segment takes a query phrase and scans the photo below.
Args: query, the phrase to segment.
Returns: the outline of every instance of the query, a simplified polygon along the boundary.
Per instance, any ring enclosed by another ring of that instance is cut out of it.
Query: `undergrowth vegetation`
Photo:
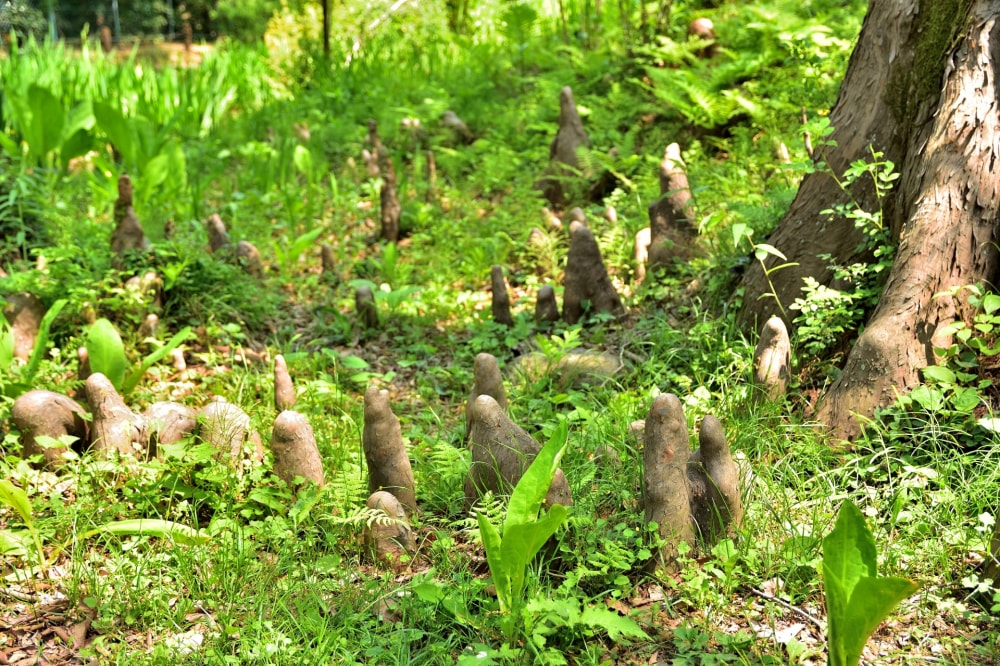
[[[29,515],[0,502],[1,608],[60,598],[86,623],[83,653],[102,663],[531,663],[810,664],[825,659],[821,549],[844,501],[856,503],[873,531],[881,571],[920,584],[870,643],[872,663],[990,663],[1000,657],[995,599],[977,573],[993,530],[1000,473],[994,380],[999,300],[971,285],[980,316],[926,374],[927,383],[878,414],[851,451],[831,447],[807,418],[814,396],[834,372],[839,330],[871,308],[886,255],[879,211],[840,210],[870,229],[873,266],[840,268],[855,287],[833,296],[803,289],[789,397],[770,403],[751,400],[753,344],[735,325],[741,271],[789,206],[803,172],[818,168],[803,148],[803,131],[821,137],[866,6],[863,1],[664,2],[658,6],[567,1],[432,6],[338,3],[330,58],[319,55],[316,9],[281,9],[268,24],[265,46],[219,43],[197,66],[163,66],[50,44],[13,46],[0,65],[0,300],[27,291],[56,312],[30,364],[12,358],[0,328],[0,479],[27,494]],[[13,398],[28,386],[77,393],[77,354],[96,320],[115,326],[133,369],[184,330],[185,370],[157,362],[129,389],[131,406],[168,398],[200,407],[216,395],[242,406],[265,439],[275,418],[271,359],[282,353],[298,389],[296,409],[310,418],[328,480],[322,489],[293,490],[262,465],[234,471],[197,440],[164,448],[154,461],[107,460],[76,452],[58,473],[38,471],[26,458],[8,419]],[[464,407],[479,352],[495,354],[504,368],[511,417],[541,442],[568,431],[561,464],[575,501],[554,539],[524,565],[523,598],[509,604],[491,574],[480,526],[502,524],[503,501],[464,513]],[[680,396],[691,428],[709,413],[720,417],[733,450],[746,467],[743,525],[707,553],[686,553],[680,574],[649,573],[657,532],[642,521],[642,444],[629,429],[665,391]],[[570,326],[536,324],[533,297],[542,284],[560,285],[569,235],[552,227],[538,188],[558,124],[559,91],[570,85],[590,139],[572,204],[582,206],[629,314]],[[360,540],[371,515],[361,443],[362,394],[372,384],[389,389],[417,479],[417,554],[394,569],[374,565]],[[690,261],[636,282],[633,242],[659,192],[658,165],[668,143],[680,143],[693,191],[698,251]],[[379,242],[379,180],[369,178],[362,158],[372,118],[396,168],[403,237],[397,244]],[[552,373],[517,372],[517,358],[539,350],[550,366],[580,348],[609,352],[623,368],[605,383],[571,386]],[[109,245],[118,178],[126,172],[135,184],[135,211],[153,247],[116,262]],[[220,214],[233,241],[248,240],[261,250],[267,270],[259,279],[209,253],[204,219]],[[502,265],[513,295],[514,325],[500,326],[490,315],[491,266]],[[96,531],[103,526],[140,517],[186,525],[203,540],[145,531]],[[354,289],[371,286],[381,326],[365,330],[354,317]],[[876,154],[850,174],[891,190],[893,169]],[[712,18],[718,37],[711,60],[686,29],[698,17]],[[151,269],[163,283],[156,298],[125,283]],[[447,110],[458,114],[474,136],[468,141],[440,120]],[[319,243],[328,244],[337,268],[320,272]],[[12,652],[23,634],[11,623],[0,650]],[[159,316],[158,333],[139,332],[149,311]],[[619,467],[602,463],[605,446],[619,454]],[[544,229],[546,244],[527,242],[534,227]]]

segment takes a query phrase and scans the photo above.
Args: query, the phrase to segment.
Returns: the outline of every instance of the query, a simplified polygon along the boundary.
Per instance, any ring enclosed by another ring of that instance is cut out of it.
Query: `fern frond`
[[[399,523],[398,519],[389,516],[382,510],[362,506],[356,508],[349,513],[342,516],[331,516],[327,519],[330,524],[343,527],[354,528],[359,528],[364,527],[371,528],[376,525],[381,526],[389,526]]]
[[[344,466],[329,479],[330,495],[335,498],[338,505],[342,507],[349,507],[364,503],[368,496],[367,481],[363,472],[360,467],[353,463],[345,462]]]

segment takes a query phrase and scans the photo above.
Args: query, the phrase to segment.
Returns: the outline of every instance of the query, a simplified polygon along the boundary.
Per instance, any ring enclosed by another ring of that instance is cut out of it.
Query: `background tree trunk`
[[[899,165],[904,147],[895,137],[900,134],[898,123],[885,95],[878,92],[887,90],[893,67],[912,68],[913,52],[900,49],[913,29],[916,0],[873,0],[841,86],[840,95],[829,117],[835,131],[830,138],[837,144],[831,148],[818,147],[816,159],[825,162],[838,176],[853,160],[865,157],[871,145],[884,152],[885,157]],[[857,258],[856,251],[863,238],[850,219],[825,217],[818,213],[839,203],[848,203],[848,197],[829,173],[817,172],[805,176],[790,208],[768,241],[799,265],[781,269],[773,274],[775,294],[785,310],[800,295],[804,277],[810,276],[828,285],[833,275],[821,254],[829,254],[837,263],[847,263]],[[744,277],[746,297],[741,316],[744,325],[758,331],[771,315],[785,316],[771,298],[757,298],[771,290],[761,265],[753,263]],[[860,182],[852,193],[858,203],[868,209],[875,205],[874,193],[867,183]],[[772,257],[765,262],[769,268],[781,262]],[[785,319],[790,331],[792,321]]]
[[[995,78],[1000,39],[997,22],[1000,0],[873,0],[831,119],[837,144],[826,159],[837,174],[852,160],[866,157],[870,145],[895,163],[901,175],[893,195],[883,202],[883,214],[900,246],[879,303],[848,356],[843,371],[821,400],[816,414],[838,438],[852,439],[860,430],[859,417],[866,417],[919,382],[919,369],[934,362],[934,346],[948,343],[937,335],[943,325],[967,314],[960,299],[937,295],[957,286],[993,281],[999,264],[994,241],[997,213],[998,177],[992,172],[1000,151],[1000,116]],[[775,291],[785,308],[799,295],[803,277],[811,275],[826,285],[831,274],[817,254],[830,253],[839,264],[865,260],[857,251],[861,236],[849,220],[830,220],[818,212],[846,200],[844,194],[829,175],[817,174],[805,178],[794,203],[769,241],[800,266],[773,273]],[[759,266],[745,276],[747,306],[742,319],[749,324],[766,318],[769,299],[755,300],[767,287]],[[874,197],[869,183],[859,183],[853,197],[867,210],[873,210]]]
[[[329,58],[330,52],[330,0],[321,0],[322,12],[322,37],[323,53],[326,58]]]

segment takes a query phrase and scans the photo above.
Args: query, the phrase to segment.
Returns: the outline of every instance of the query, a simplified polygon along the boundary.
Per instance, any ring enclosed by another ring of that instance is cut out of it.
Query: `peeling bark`
[[[995,242],[1000,182],[992,166],[1000,156],[1000,110],[996,82],[1000,29],[996,19],[1000,2],[978,2],[974,8],[973,25],[952,56],[940,100],[925,124],[911,135],[899,187],[902,219],[897,257],[878,305],[849,356],[844,369],[820,404],[816,416],[831,427],[834,436],[850,439],[860,433],[859,415],[864,417],[920,383],[919,369],[935,362],[934,348],[948,345],[951,341],[940,334],[942,327],[957,319],[972,316],[962,299],[945,294],[952,288],[995,280],[1000,263]]]
[[[969,313],[960,300],[935,296],[956,286],[993,281],[999,268],[995,240],[998,180],[994,172],[1000,134],[996,78],[1000,0],[875,0],[871,5],[842,86],[840,97],[830,116],[837,145],[818,157],[839,175],[850,162],[876,150],[895,163],[901,176],[893,193],[882,203],[883,216],[900,246],[882,295],[838,378],[819,405],[817,415],[837,438],[851,439],[860,432],[859,416],[865,417],[919,383],[919,369],[934,362],[934,347],[948,341],[937,339],[942,326]],[[775,295],[786,308],[799,296],[803,277],[810,276],[827,285],[832,279],[823,253],[844,264],[868,260],[858,248],[862,237],[850,220],[817,215],[848,198],[828,174],[819,173],[806,176],[790,209],[768,241],[797,265],[773,273]],[[741,319],[747,327],[773,314],[774,300],[756,298],[770,292],[763,270],[755,264],[745,275],[746,297]],[[852,196],[865,210],[876,210],[872,185],[862,180],[852,188]]]
[[[836,146],[817,151],[816,159],[825,162],[838,175],[855,159],[868,155],[869,145],[885,152],[885,158],[901,164],[902,148],[894,138],[901,130],[886,95],[873,92],[887,90],[893,68],[912,69],[913,53],[902,48],[913,29],[917,0],[891,0],[873,4],[866,16],[859,41],[852,54],[839,97],[829,117]],[[792,204],[768,242],[782,251],[794,265],[774,273],[775,294],[785,309],[801,294],[802,278],[810,276],[827,285],[831,278],[827,263],[818,256],[829,252],[835,261],[847,262],[853,257],[862,237],[849,220],[819,216],[817,212],[848,200],[829,173],[818,172],[806,175]],[[772,298],[758,299],[759,295],[771,292],[761,265],[754,263],[748,269],[744,279],[747,294],[740,318],[745,327],[755,330],[770,316],[778,314]],[[867,209],[874,205],[872,192],[865,191],[854,191],[858,202]],[[771,256],[765,263],[770,269],[783,261]]]

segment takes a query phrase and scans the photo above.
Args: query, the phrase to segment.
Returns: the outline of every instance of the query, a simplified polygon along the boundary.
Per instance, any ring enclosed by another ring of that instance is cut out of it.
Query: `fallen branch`
[[[779,598],[764,592],[755,588],[749,588],[750,592],[759,597],[768,601],[776,603],[798,615],[812,624],[819,630],[821,636],[825,640],[825,627],[822,622],[805,611]]]

